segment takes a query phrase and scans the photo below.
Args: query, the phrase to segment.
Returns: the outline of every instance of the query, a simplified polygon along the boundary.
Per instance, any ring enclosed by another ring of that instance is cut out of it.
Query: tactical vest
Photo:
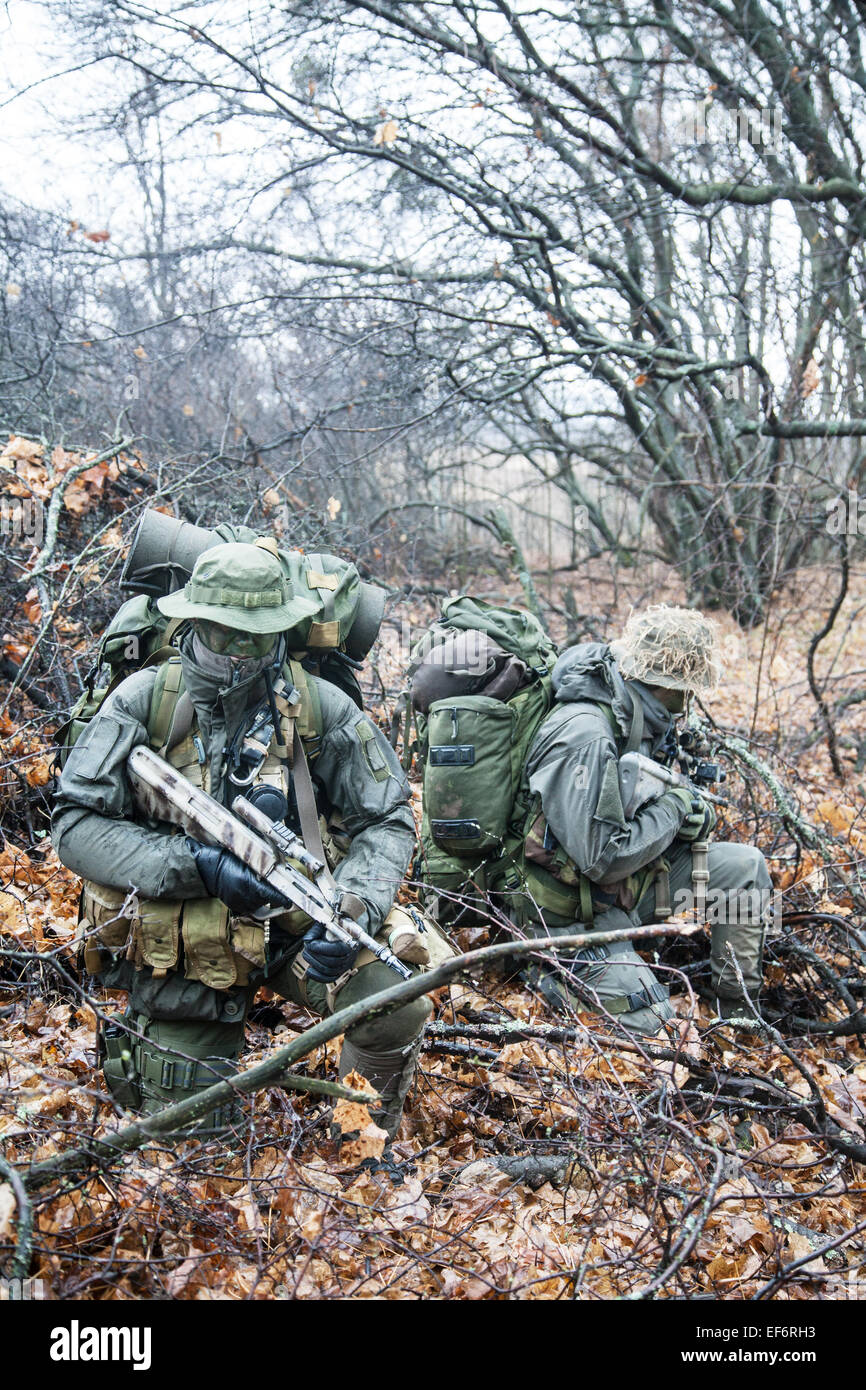
[[[220,991],[248,983],[251,972],[265,967],[265,941],[262,923],[233,915],[219,899],[209,898],[176,900],[138,898],[108,886],[84,881],[81,908],[85,966],[90,974],[100,974],[121,952],[137,967],[150,966],[158,979],[177,967],[182,953],[184,976]],[[150,745],[191,783],[209,792],[209,767],[190,700],[184,698],[181,658],[174,653],[158,668],[147,725]],[[288,691],[297,691],[298,699],[290,705],[284,692],[275,694],[280,723],[279,739],[272,735],[269,746],[258,745],[264,755],[249,785],[264,783],[280,788],[289,798],[289,767],[300,738],[308,763],[313,764],[321,748],[322,716],[318,693],[299,662],[291,659],[283,670]],[[348,839],[331,832],[320,817],[320,828],[326,853],[333,868],[348,848]],[[279,927],[293,935],[303,935],[311,920],[299,910],[290,910],[273,919]]]

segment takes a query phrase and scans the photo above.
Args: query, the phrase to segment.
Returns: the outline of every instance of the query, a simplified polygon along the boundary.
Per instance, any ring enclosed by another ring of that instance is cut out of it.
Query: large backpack
[[[463,595],[444,603],[440,619],[412,649],[408,697],[414,708],[415,741],[410,750],[421,764],[423,780],[421,846],[416,872],[426,888],[426,900],[436,900],[440,922],[459,915],[448,908],[496,889],[522,840],[526,809],[521,798],[522,775],[532,740],[553,704],[550,675],[558,652],[537,619],[528,612]],[[456,639],[460,633],[477,636],[473,647]],[[466,668],[467,651],[478,658],[476,670]]]
[[[258,539],[278,557],[293,586],[318,602],[319,609],[286,634],[289,654],[308,671],[338,686],[362,709],[364,700],[356,674],[379,629],[385,592],[361,581],[356,566],[336,556],[279,549],[273,540]],[[102,634],[96,661],[85,680],[85,687],[57,735],[55,766],[61,770],[78,738],[108,696],[125,677],[147,666],[161,665],[177,653],[176,641],[183,627],[182,621],[165,617],[156,605],[156,597],[179,584],[189,572],[175,558],[136,569],[128,560],[125,570],[125,586],[143,589],[121,605]],[[200,549],[219,541],[257,540],[249,528],[220,527],[215,533],[194,527]],[[165,702],[178,697],[162,679],[156,689],[163,710],[172,715]],[[144,521],[157,517],[162,527],[174,520],[148,511]],[[130,553],[140,545],[141,528]],[[194,551],[185,556],[191,566]]]

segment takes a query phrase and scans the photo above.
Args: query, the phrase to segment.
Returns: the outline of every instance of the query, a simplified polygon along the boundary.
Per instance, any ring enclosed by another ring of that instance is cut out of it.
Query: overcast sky
[[[104,65],[79,68],[80,51],[59,32],[56,9],[30,0],[9,0],[0,10],[0,193],[76,220],[83,230],[110,230],[110,250],[138,251],[142,232],[141,190],[131,173],[117,168],[125,152],[118,141],[113,149],[108,136],[72,139],[70,128],[100,106],[107,95],[116,98],[124,77]],[[384,226],[377,217],[365,218],[364,182],[357,180],[354,206],[351,198],[319,196],[313,225],[303,200],[292,203],[293,218],[268,215],[277,195],[246,199],[243,188],[268,187],[285,156],[267,120],[259,132],[241,119],[220,127],[204,126],[171,141],[171,160],[167,176],[173,219],[186,213],[188,225],[258,233],[264,228],[271,243],[288,237],[295,246],[309,236],[318,249],[337,250],[351,219],[353,252],[368,242],[374,260],[384,237],[386,251],[398,255],[419,237],[416,215],[402,211]],[[467,121],[477,126],[477,114],[458,93],[451,105],[442,99],[438,81],[427,76],[412,93],[409,105],[415,115],[427,101],[434,107],[436,124],[452,121],[465,137]],[[776,270],[791,270],[784,244],[786,222],[791,224],[791,247],[796,250],[797,235],[789,209],[781,206],[775,214],[775,237],[780,246]],[[402,92],[412,66],[385,74],[389,105]],[[764,349],[769,366],[784,378],[786,361],[769,345]],[[316,175],[319,181],[338,177],[342,167],[332,161]],[[243,10],[239,0],[225,7],[227,22],[234,23]],[[353,70],[352,88],[365,81]],[[342,219],[335,226],[332,212]]]
[[[118,183],[100,178],[93,152],[71,138],[65,120],[88,109],[99,89],[99,69],[75,70],[75,60],[55,31],[47,8],[24,0],[9,0],[0,10],[0,189],[4,195],[78,219],[86,228],[106,224],[123,200]]]

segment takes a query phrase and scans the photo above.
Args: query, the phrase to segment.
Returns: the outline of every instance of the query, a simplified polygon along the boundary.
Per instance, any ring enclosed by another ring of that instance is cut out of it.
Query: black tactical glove
[[[352,941],[346,942],[327,937],[325,927],[320,923],[313,923],[304,936],[303,955],[309,963],[308,978],[324,983],[330,983],[336,980],[353,966],[359,950],[358,945]]]
[[[235,914],[248,915],[269,904],[290,907],[291,903],[230,852],[224,849],[207,846],[187,836],[186,843],[193,853],[198,871],[209,895],[219,899]]]

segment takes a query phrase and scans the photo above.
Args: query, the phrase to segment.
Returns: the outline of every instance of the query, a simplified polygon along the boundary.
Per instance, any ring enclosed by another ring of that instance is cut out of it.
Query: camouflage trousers
[[[756,847],[733,842],[709,844],[708,918],[712,991],[720,999],[739,1000],[743,994],[726,948],[731,947],[749,996],[756,998],[761,988],[763,942],[771,905],[772,885],[764,857]],[[672,1014],[667,985],[639,956],[630,942],[569,952],[562,963],[580,986],[580,993],[569,990],[568,974],[533,963],[526,975],[557,1010],[585,1008],[590,1000],[636,1033],[654,1034]],[[593,930],[612,930],[656,921],[656,894],[653,888],[631,914],[615,907],[600,910],[593,921]],[[690,845],[676,841],[665,856],[669,865],[670,897],[675,910],[692,888],[692,858]],[[580,924],[549,926],[552,937],[580,930]]]
[[[257,991],[255,987],[219,992],[183,979],[178,973],[158,982],[142,971],[132,983],[129,1013],[131,1055],[141,1103],[133,1108],[150,1115],[236,1072],[244,1040],[244,1020]],[[396,1130],[414,1070],[424,1026],[432,1008],[424,996],[384,1016],[363,1020],[347,1032],[340,1068],[341,1077],[353,1069],[362,1073],[384,1097],[377,1119],[390,1133]],[[266,981],[276,993],[325,1016],[379,993],[397,982],[392,971],[377,960],[361,966],[337,991],[308,977],[300,981],[288,964]],[[240,1116],[240,1107],[233,1103],[195,1127],[195,1134],[221,1133]]]

